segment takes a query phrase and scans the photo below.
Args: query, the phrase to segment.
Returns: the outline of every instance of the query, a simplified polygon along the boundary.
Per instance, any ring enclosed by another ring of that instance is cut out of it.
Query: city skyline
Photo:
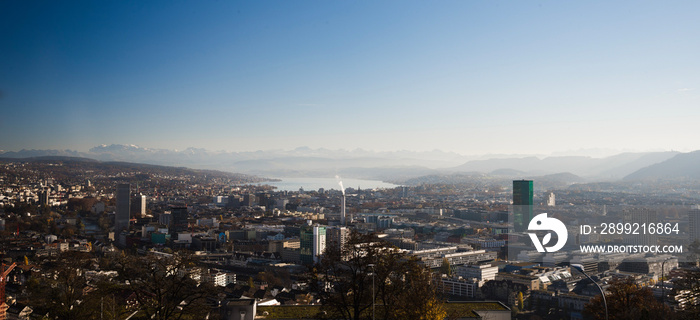
[[[669,3],[644,2],[524,3],[443,2],[438,5],[418,2],[340,3],[315,2],[133,3],[37,3],[7,2],[0,4],[1,24],[5,39],[0,46],[0,108],[5,111],[0,119],[1,150],[50,149],[86,151],[101,144],[131,144],[154,149],[184,150],[190,147],[231,152],[280,149],[289,150],[299,147],[385,151],[442,151],[468,155],[491,154],[612,154],[625,151],[691,151],[700,149],[696,136],[686,133],[700,116],[698,88],[700,46],[692,40],[700,24],[693,14],[700,4],[680,1]]]

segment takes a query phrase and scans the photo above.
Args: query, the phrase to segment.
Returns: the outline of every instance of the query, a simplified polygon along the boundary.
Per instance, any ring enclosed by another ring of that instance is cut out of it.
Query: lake
[[[339,180],[334,178],[301,178],[296,177],[292,178],[276,178],[282,181],[268,182],[261,183],[274,186],[280,191],[297,191],[301,188],[307,191],[314,190],[321,188],[328,190],[332,189],[336,190],[340,190]],[[397,185],[376,180],[368,180],[343,178],[342,181],[345,188],[359,188],[364,189],[387,188],[395,188]]]

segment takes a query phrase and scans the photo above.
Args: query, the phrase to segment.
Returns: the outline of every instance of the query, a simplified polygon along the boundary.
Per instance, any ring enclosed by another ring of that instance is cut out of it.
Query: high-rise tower
[[[49,205],[50,203],[50,197],[49,199],[50,193],[50,189],[46,187],[44,187],[42,191],[39,192],[39,204],[42,205]]]
[[[119,232],[123,229],[128,229],[129,224],[130,216],[131,203],[130,184],[118,184],[117,186],[116,199],[115,232]]]
[[[186,205],[184,206],[175,206],[171,208],[171,225],[170,229],[172,234],[182,232],[186,232],[189,226],[188,220],[189,216],[188,209]]]
[[[143,217],[146,215],[147,209],[147,199],[146,195],[140,194],[133,196],[132,203],[132,215],[136,216]]]
[[[633,208],[623,211],[623,223],[632,225],[637,224],[641,226],[648,226],[659,221],[657,212],[646,208]],[[639,234],[623,234],[623,243],[631,245],[642,245],[649,246],[656,245],[658,241],[658,237],[656,234],[652,234],[648,232],[642,232]]]
[[[335,226],[326,228],[326,247],[332,248],[333,250],[337,250],[342,252],[350,236],[350,231],[347,227],[341,226]]]
[[[513,180],[513,212],[514,232],[523,232],[527,230],[529,222],[533,217],[533,180]]]
[[[700,240],[700,206],[694,206],[689,212],[689,240],[692,244],[695,240]]]
[[[303,264],[312,264],[318,262],[326,247],[326,227],[317,225],[303,225],[300,230],[300,257]]]

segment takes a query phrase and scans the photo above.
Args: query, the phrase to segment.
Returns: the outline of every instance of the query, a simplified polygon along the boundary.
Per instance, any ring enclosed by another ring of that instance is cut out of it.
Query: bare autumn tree
[[[609,319],[630,320],[655,319],[668,319],[671,310],[653,296],[651,289],[638,285],[633,278],[629,277],[624,279],[616,279],[611,281],[610,285],[606,290],[606,297],[609,315]],[[605,308],[603,304],[602,297],[600,295],[593,298],[584,308],[584,314],[592,317],[595,319],[605,319]]]
[[[380,241],[373,236],[353,233],[342,250],[332,246],[327,249],[320,263],[314,266],[315,285],[323,304],[329,308],[330,318],[355,319],[371,317],[373,305],[376,304],[375,311],[377,318],[386,320],[395,319],[442,319],[446,316],[442,302],[438,298],[432,283],[432,273],[417,260],[404,254],[387,243]]]
[[[214,291],[210,284],[204,282],[198,283],[191,274],[198,271],[195,260],[190,256],[177,253],[172,255],[148,255],[144,257],[124,255],[118,258],[112,267],[119,272],[119,278],[132,293],[139,311],[134,318],[153,319],[204,319],[211,308],[205,304],[207,299]]]
[[[313,276],[312,289],[318,293],[322,303],[330,308],[333,316],[342,319],[352,319],[357,320],[361,319],[364,312],[372,307],[372,270],[371,265],[376,265],[379,252],[382,247],[373,237],[356,233],[352,233],[346,245],[341,248],[330,246],[326,250],[320,263],[316,264],[313,269]]]
[[[28,283],[27,287],[30,299],[28,300],[35,312],[48,314],[50,318],[67,319],[89,319],[97,316],[99,309],[95,308],[100,297],[93,292],[84,274],[84,270],[91,270],[94,262],[88,253],[68,251],[54,257],[49,258],[43,261],[42,266],[43,273],[32,276]]]
[[[383,308],[387,311],[384,319],[411,319],[434,320],[441,320],[445,318],[447,314],[442,301],[438,297],[437,289],[433,281],[435,279],[431,270],[420,264],[416,258],[403,256],[400,260],[398,264],[393,265],[389,264],[386,266],[391,270],[386,278],[381,278],[383,282],[382,286],[387,287],[392,294],[393,304],[388,301],[384,304],[390,308]]]

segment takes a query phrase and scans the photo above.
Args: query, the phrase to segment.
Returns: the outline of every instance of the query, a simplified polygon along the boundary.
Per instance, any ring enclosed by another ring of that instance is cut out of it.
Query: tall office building
[[[39,193],[39,205],[43,205],[47,206],[50,205],[50,198],[49,200],[50,193],[50,189],[46,187],[44,187]]]
[[[243,201],[243,197],[242,197],[239,195],[232,195],[228,197],[228,202],[227,206],[230,207],[237,208],[241,207]]]
[[[254,207],[256,204],[256,196],[253,194],[245,194],[244,196],[243,205],[245,206]]]
[[[147,196],[142,194],[138,194],[133,196],[131,206],[132,204],[131,210],[132,216],[136,216],[143,217],[146,215],[147,201]]]
[[[649,226],[650,224],[659,222],[657,212],[646,208],[634,208],[623,211],[623,222],[626,223],[632,224],[636,223],[640,225]],[[623,236],[623,243],[631,245],[645,245],[647,246],[656,245],[658,241],[658,235],[646,232],[641,232],[638,234],[629,234],[625,233]]]
[[[327,247],[332,248],[335,250],[340,250],[344,247],[348,240],[350,235],[350,229],[346,227],[342,226],[334,226],[332,227],[328,227],[326,231],[327,235]]]
[[[178,206],[171,208],[171,229],[170,227],[171,234],[175,234],[175,233],[187,231],[189,226],[188,221],[188,211],[187,206]]]
[[[303,264],[313,264],[313,227],[309,225],[302,225],[300,229],[300,259]]]
[[[128,229],[130,217],[131,201],[130,184],[117,184],[116,203],[115,226],[115,230],[118,234],[122,229]]]
[[[158,223],[170,227],[170,226],[172,222],[172,214],[170,213],[163,213],[159,215],[158,220],[159,218]]]
[[[533,180],[513,180],[513,214],[514,232],[523,232],[527,230],[529,222],[533,217]]]
[[[700,240],[700,206],[696,206],[689,211],[689,239],[691,243],[696,240]]]
[[[322,254],[326,246],[326,227],[315,225],[306,225],[301,227],[300,232],[300,257],[303,264],[312,264],[319,261]]]

